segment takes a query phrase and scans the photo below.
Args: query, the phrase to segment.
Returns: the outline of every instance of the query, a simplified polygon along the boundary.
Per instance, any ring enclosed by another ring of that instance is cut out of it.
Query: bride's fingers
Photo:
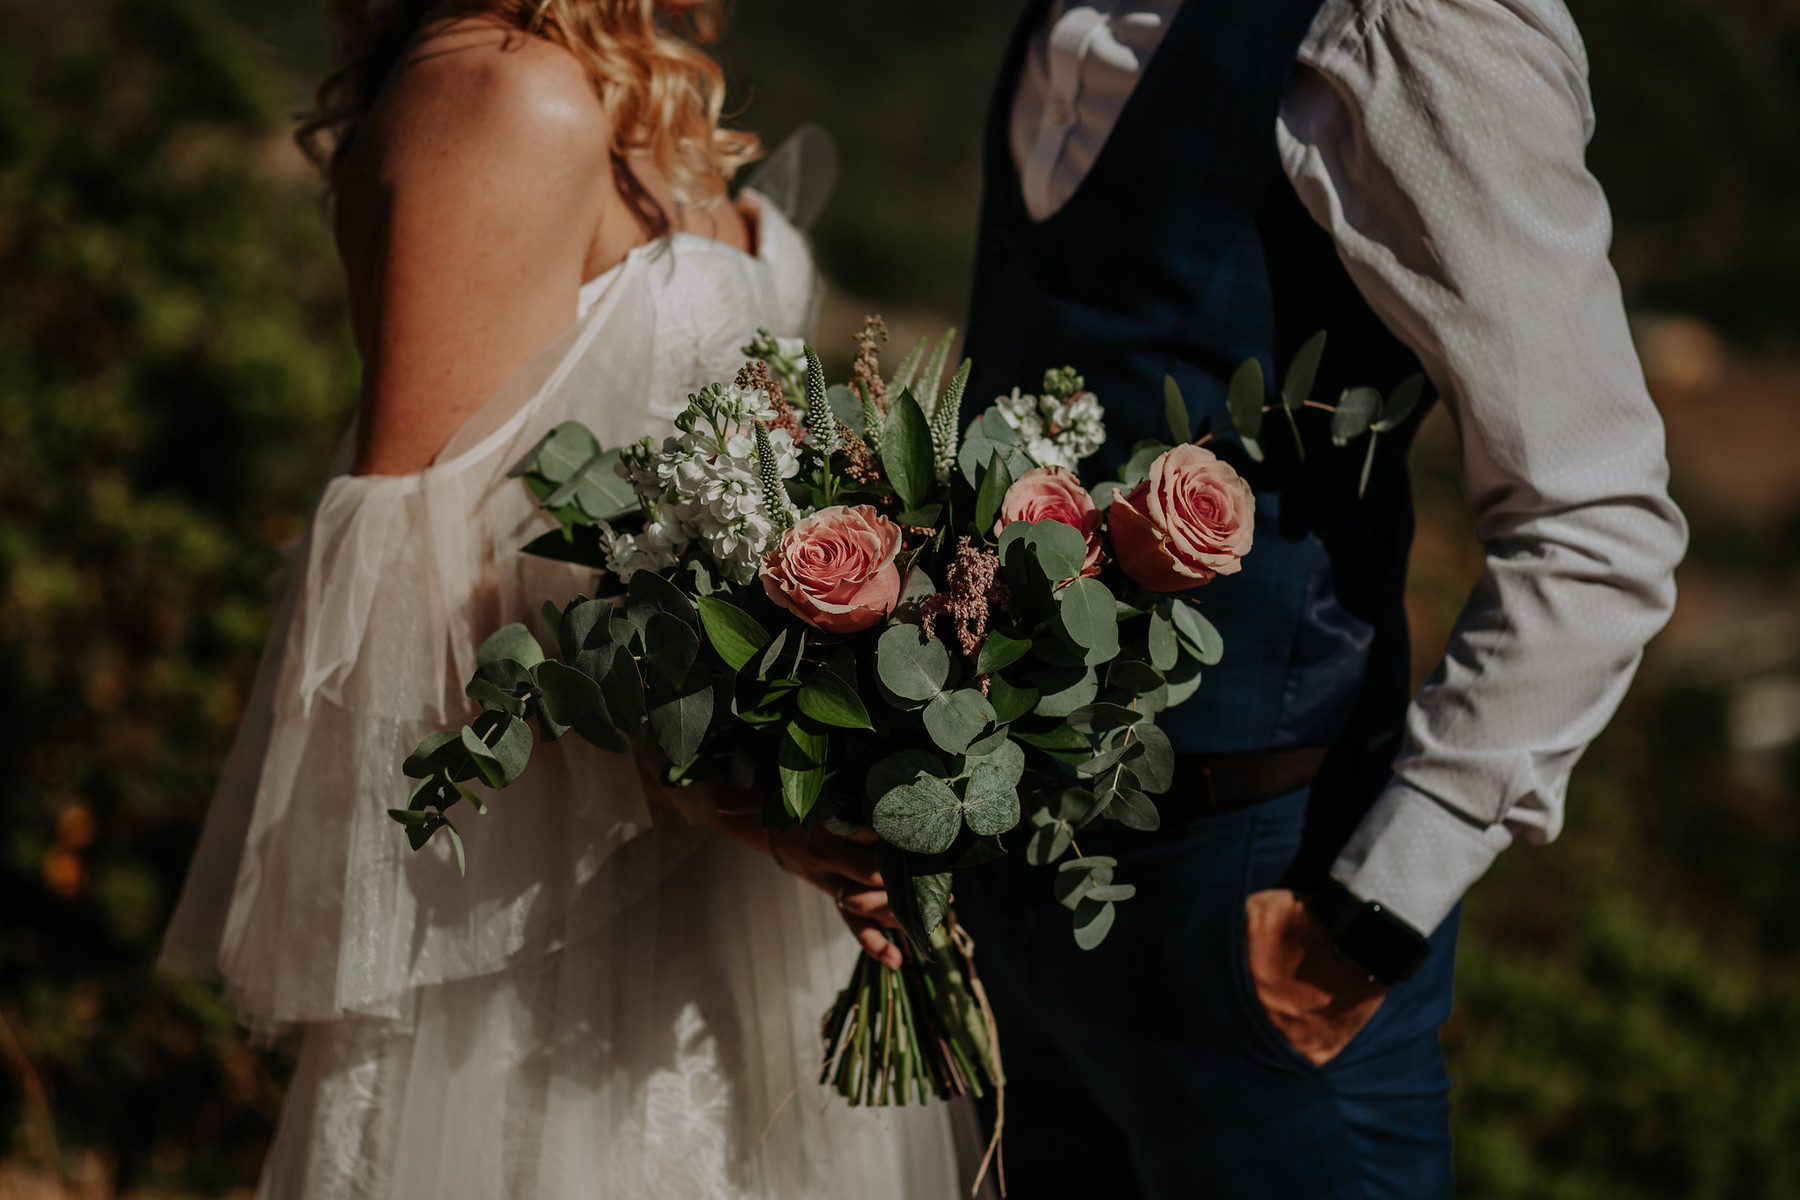
[[[902,961],[899,947],[888,939],[876,925],[853,917],[846,913],[844,919],[856,937],[864,952],[877,961],[892,969],[899,969]]]
[[[899,928],[899,923],[889,907],[888,895],[885,890],[869,889],[868,890],[847,892],[841,899],[840,906],[846,914],[865,920],[873,921],[887,928]]]

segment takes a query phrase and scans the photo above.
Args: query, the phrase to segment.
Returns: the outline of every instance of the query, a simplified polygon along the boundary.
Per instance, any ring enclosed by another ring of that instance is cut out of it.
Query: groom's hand
[[[1322,1066],[1336,1056],[1375,1013],[1387,989],[1370,981],[1337,949],[1329,933],[1292,890],[1276,889],[1250,894],[1246,904],[1248,965],[1259,1001],[1275,1028],[1314,1066]]]

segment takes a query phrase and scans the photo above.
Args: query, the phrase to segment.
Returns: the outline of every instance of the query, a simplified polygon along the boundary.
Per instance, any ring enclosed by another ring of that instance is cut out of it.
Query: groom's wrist
[[[1339,952],[1370,981],[1389,987],[1410,977],[1431,953],[1428,937],[1382,904],[1357,897],[1340,882],[1328,877],[1321,886],[1306,897],[1307,908],[1329,933]]]

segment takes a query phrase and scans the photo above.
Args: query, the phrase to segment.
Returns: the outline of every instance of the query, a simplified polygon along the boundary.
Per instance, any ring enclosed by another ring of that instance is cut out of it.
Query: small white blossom
[[[1027,455],[1040,466],[1057,466],[1073,470],[1079,461],[1095,452],[1106,439],[1102,408],[1092,392],[1079,392],[1066,402],[1055,397],[1023,394],[1016,387],[1009,396],[997,397],[996,404],[1020,437]]]

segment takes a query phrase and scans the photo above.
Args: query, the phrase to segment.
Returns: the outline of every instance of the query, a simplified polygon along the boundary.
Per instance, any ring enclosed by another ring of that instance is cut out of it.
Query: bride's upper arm
[[[420,44],[402,64],[358,136],[339,178],[338,234],[352,291],[352,309],[364,365],[356,472],[398,475],[421,469],[507,377],[574,320],[585,259],[612,186],[605,119],[586,76],[573,57],[548,41],[468,21]]]

